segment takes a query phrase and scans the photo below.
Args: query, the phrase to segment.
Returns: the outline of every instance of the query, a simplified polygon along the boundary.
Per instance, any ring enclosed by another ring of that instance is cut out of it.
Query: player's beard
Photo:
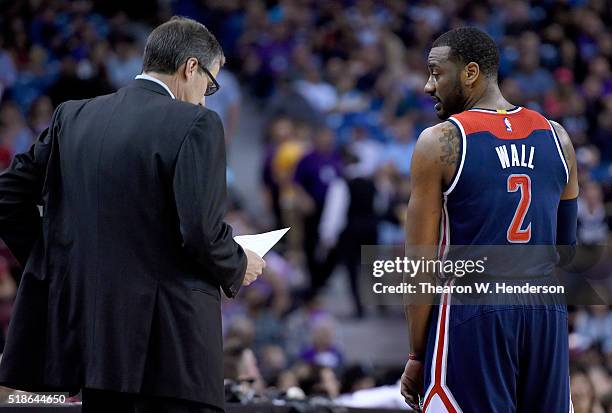
[[[461,84],[460,75],[458,74],[452,87],[450,87],[450,91],[448,95],[441,101],[442,105],[442,109],[437,115],[440,119],[445,120],[449,117],[462,112],[465,110],[467,100],[467,96],[465,91]]]

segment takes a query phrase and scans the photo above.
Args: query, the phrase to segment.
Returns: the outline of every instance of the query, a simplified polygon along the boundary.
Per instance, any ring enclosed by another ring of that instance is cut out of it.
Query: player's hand
[[[242,283],[243,286],[247,286],[256,280],[266,266],[266,262],[254,252],[248,249],[244,249],[247,259],[247,265],[246,269],[245,276]]]
[[[419,396],[422,392],[423,388],[423,373],[424,367],[422,362],[417,360],[408,360],[403,374],[401,380],[401,393],[405,399],[406,403],[413,409],[418,412],[421,412],[421,408],[419,404]]]

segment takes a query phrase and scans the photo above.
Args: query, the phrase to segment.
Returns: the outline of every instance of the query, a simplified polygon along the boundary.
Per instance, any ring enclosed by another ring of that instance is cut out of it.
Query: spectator
[[[341,367],[343,363],[343,355],[339,348],[335,343],[334,330],[334,325],[330,319],[324,319],[314,324],[312,331],[312,343],[303,350],[301,355],[301,359],[306,362],[328,367],[332,369],[337,369]]]
[[[316,295],[307,300],[298,308],[294,312],[287,316],[286,322],[285,337],[286,349],[290,359],[294,360],[299,358],[303,349],[308,345],[313,333],[314,326],[321,321],[333,319],[331,315],[324,309],[321,301]]]
[[[236,392],[248,398],[252,398],[256,394],[262,394],[265,388],[253,351],[238,341],[233,341],[229,340],[224,347],[224,375],[226,379],[238,385]]]
[[[603,195],[601,187],[597,184],[593,182],[588,182],[583,185],[578,204],[578,239],[581,244],[588,245],[602,245],[606,243],[608,236],[608,227],[606,223],[606,214],[603,202]]]
[[[375,387],[375,381],[368,369],[361,365],[354,365],[347,368],[342,375],[342,379],[341,394],[351,394],[357,391]]]
[[[307,396],[318,396],[334,400],[339,394],[339,383],[334,372],[331,368],[314,364],[310,364],[303,377],[300,377],[299,384],[302,389]]]
[[[236,78],[231,72],[226,69],[222,69],[217,76],[216,80],[220,85],[219,91],[213,95],[206,98],[206,107],[218,113],[223,123],[225,135],[226,143],[229,147],[232,138],[235,134],[238,128],[241,100],[241,92]]]
[[[316,255],[317,245],[319,241],[318,230],[328,186],[340,173],[340,159],[334,149],[334,136],[332,130],[324,129],[315,133],[313,149],[301,159],[296,168],[294,178],[297,194],[303,215],[303,227],[304,231],[303,246],[311,279],[311,285],[315,292],[321,284],[321,280],[326,280],[333,269],[335,262],[321,261]]]
[[[31,144],[33,137],[18,106],[13,102],[8,101],[0,105],[0,143],[1,147],[6,149],[12,156],[18,153],[24,152],[28,150]]]
[[[554,83],[552,78],[548,72],[539,66],[539,55],[537,55],[535,51],[530,51],[526,54],[522,55],[519,64],[519,69],[513,77],[518,84],[521,91],[529,100],[534,99],[538,99],[552,89]]]
[[[60,63],[60,74],[58,79],[49,89],[47,93],[56,108],[62,102],[71,99],[79,99],[90,98],[99,95],[105,94],[111,92],[112,88],[104,78],[98,78],[84,79],[80,78],[77,72],[78,65],[76,60],[72,57],[68,56],[64,56]]]
[[[271,296],[271,292],[266,284],[258,283],[253,288],[246,291],[243,297],[246,309],[246,315],[253,324],[255,333],[252,345],[253,349],[258,356],[265,347],[274,344],[283,345],[282,338],[282,327],[278,315],[274,313],[269,303]]]
[[[327,113],[334,109],[338,103],[338,98],[336,89],[322,79],[319,70],[312,66],[306,68],[304,80],[298,80],[295,85],[296,90],[317,110],[322,113]]]
[[[0,355],[4,347],[5,339],[8,329],[12,307],[12,304],[17,290],[15,281],[11,275],[8,261],[5,257],[0,257]]]
[[[593,143],[600,149],[602,161],[609,163],[612,162],[612,104],[610,104],[597,116],[597,120],[600,127],[598,128],[593,136]]]
[[[142,66],[141,54],[137,48],[135,40],[129,36],[120,36],[115,43],[115,47],[116,53],[110,56],[107,62],[106,69],[108,73],[109,79],[112,86],[117,89],[127,85],[137,75],[141,72]]]
[[[50,98],[46,95],[42,95],[35,100],[32,104],[29,111],[29,118],[28,120],[29,126],[35,136],[37,136],[48,127],[49,127],[53,113],[53,106]]]
[[[360,292],[361,245],[375,245],[377,241],[378,220],[379,212],[376,208],[377,189],[366,165],[347,151],[345,155],[344,176],[336,178],[331,184],[326,198],[321,221],[319,225],[319,250],[323,250],[318,255],[327,255],[328,261],[337,255],[338,260],[345,266],[349,276],[349,281],[355,310],[354,317],[361,318],[365,315]],[[327,279],[319,279],[320,283]]]
[[[606,353],[612,353],[612,314],[607,306],[601,305],[594,305],[589,307],[588,312],[581,312],[577,315],[575,328],[577,333],[585,339],[588,346],[601,348]]]
[[[4,39],[1,33],[0,36],[0,99],[1,101],[4,91],[11,88],[15,82],[17,78],[17,71],[14,64],[12,57],[7,51],[3,49],[4,43]]]
[[[585,368],[575,368],[570,373],[571,381],[570,379],[571,398],[575,413],[602,413],[603,411],[597,400],[596,401],[593,385]]]
[[[405,176],[409,176],[412,156],[416,142],[416,138],[414,130],[414,123],[411,116],[406,115],[395,120],[392,127],[391,140],[384,150],[383,158],[385,163],[391,163],[399,173]]]

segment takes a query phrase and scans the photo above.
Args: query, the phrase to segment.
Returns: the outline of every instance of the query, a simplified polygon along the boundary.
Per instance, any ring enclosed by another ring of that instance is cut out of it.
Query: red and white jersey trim
[[[447,362],[449,339],[449,322],[451,305],[450,303],[451,297],[449,293],[445,293],[442,297],[442,301],[438,316],[436,338],[434,352],[431,369],[431,382],[425,394],[425,400],[423,406],[423,413],[463,413],[451,392],[446,385],[446,378]]]
[[[466,156],[467,146],[466,133],[464,128],[461,122],[455,117],[450,117],[449,120],[450,121],[459,128],[461,135],[462,143],[461,152],[461,156],[459,164],[453,180],[447,190],[443,192],[443,196],[448,196],[454,189],[459,181],[464,165]]]

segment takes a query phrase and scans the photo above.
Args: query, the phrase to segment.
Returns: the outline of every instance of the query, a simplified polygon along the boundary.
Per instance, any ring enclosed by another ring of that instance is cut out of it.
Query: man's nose
[[[434,87],[432,79],[430,77],[424,87],[424,92],[428,94],[433,95],[435,91],[435,87]]]

